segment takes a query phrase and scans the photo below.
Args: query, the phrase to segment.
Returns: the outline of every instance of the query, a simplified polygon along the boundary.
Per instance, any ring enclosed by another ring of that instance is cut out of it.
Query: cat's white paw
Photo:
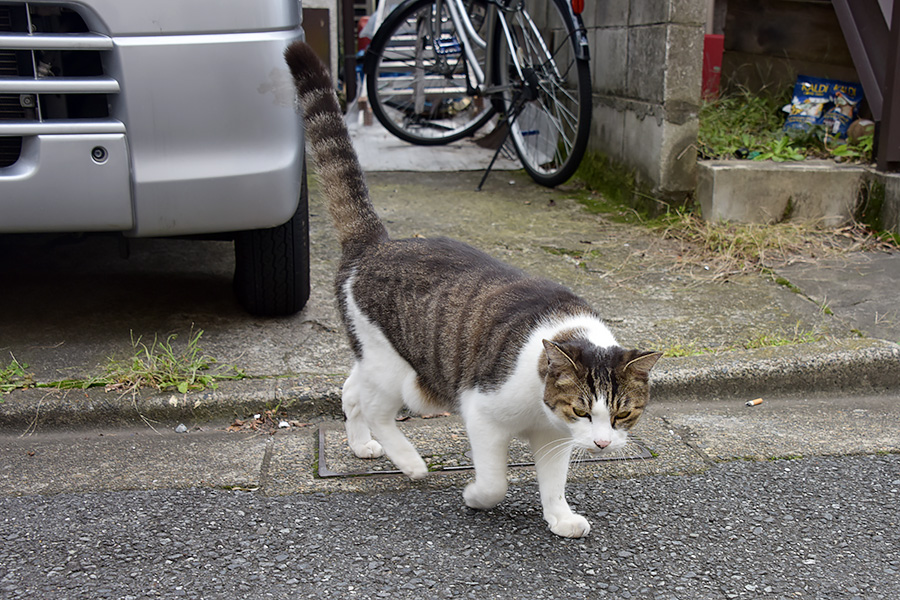
[[[552,518],[547,518],[551,531],[555,534],[563,537],[576,538],[587,536],[590,531],[590,524],[583,516],[572,513],[564,517],[558,519]]]
[[[412,480],[420,480],[425,478],[428,474],[428,470],[426,465],[425,465],[424,461],[420,461],[422,464],[409,467],[405,468],[401,468],[404,474]]]
[[[417,453],[413,452],[411,453],[406,453],[402,456],[390,457],[395,465],[408,477],[412,480],[417,480],[424,479],[428,474],[428,469],[423,459]]]
[[[384,451],[381,445],[376,440],[371,440],[364,444],[359,444],[351,447],[355,455],[360,458],[367,459],[377,458],[384,455]]]
[[[505,489],[486,489],[482,486],[479,486],[477,480],[468,484],[465,489],[463,495],[465,503],[470,508],[481,510],[488,510],[493,508],[499,504],[505,497]]]

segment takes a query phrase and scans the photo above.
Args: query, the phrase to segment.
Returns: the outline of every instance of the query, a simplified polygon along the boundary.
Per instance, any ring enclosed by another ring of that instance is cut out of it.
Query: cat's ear
[[[578,365],[572,351],[565,349],[559,344],[549,340],[542,340],[547,358],[547,365],[550,371],[557,374],[569,370],[574,372],[578,370]]]
[[[645,379],[649,377],[649,373],[652,368],[662,356],[662,352],[645,352],[634,350],[630,354],[624,368],[625,372],[633,376],[641,377]]]

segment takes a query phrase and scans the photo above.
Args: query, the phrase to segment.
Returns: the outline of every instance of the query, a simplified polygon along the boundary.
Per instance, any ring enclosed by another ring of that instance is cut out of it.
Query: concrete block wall
[[[667,201],[681,202],[692,194],[697,181],[696,146],[702,77],[702,53],[708,6],[707,0],[597,0],[587,3],[583,16],[588,31],[592,56],[593,118],[590,148],[609,157],[635,174],[640,185],[650,188],[657,197]]]

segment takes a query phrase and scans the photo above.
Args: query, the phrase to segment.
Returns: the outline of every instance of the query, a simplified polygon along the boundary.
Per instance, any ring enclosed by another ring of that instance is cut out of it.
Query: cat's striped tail
[[[310,46],[303,42],[295,42],[285,51],[285,59],[292,74],[304,115],[307,144],[316,163],[320,191],[325,194],[343,252],[354,255],[362,251],[368,246],[388,239],[388,234],[370,201],[364,175],[347,131],[329,72]]]

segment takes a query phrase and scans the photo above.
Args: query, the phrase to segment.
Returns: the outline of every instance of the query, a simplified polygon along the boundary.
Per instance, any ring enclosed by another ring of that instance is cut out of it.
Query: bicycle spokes
[[[493,106],[475,94],[475,89],[470,80],[465,42],[450,18],[446,3],[454,0],[445,0],[439,12],[432,0],[417,0],[406,3],[392,13],[373,38],[366,64],[367,89],[374,114],[389,131],[401,139],[418,144],[442,144],[470,135],[490,119],[494,111]],[[486,0],[472,0],[472,12],[486,12]],[[483,61],[484,51],[480,50],[476,54]],[[482,24],[483,19],[472,22]]]
[[[523,166],[535,180],[546,185],[557,185],[572,175],[585,151],[589,129],[591,106],[589,70],[586,60],[576,58],[576,25],[568,17],[560,0],[550,0],[549,23],[536,23],[526,11],[513,12],[503,26],[506,48],[501,50],[505,65],[501,72],[504,85],[504,103],[510,109],[520,102],[524,103],[510,123],[510,135]]]

